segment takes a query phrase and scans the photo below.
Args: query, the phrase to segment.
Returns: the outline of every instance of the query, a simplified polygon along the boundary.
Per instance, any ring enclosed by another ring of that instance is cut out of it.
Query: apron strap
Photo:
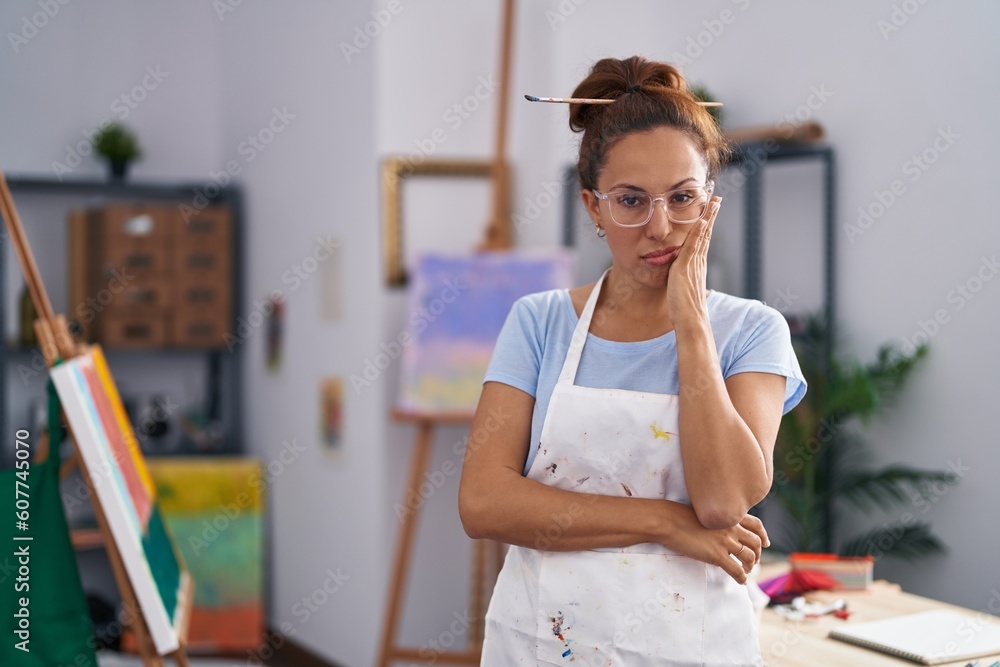
[[[610,267],[602,275],[595,285],[582,311],[577,325],[574,331],[564,364],[557,383],[563,385],[570,385],[574,384],[579,364],[582,354],[601,287],[610,270]]]

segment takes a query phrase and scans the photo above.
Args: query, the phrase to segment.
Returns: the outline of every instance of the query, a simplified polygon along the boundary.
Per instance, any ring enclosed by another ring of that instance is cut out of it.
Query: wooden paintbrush
[[[608,104],[613,103],[616,99],[574,98],[563,98],[539,97],[526,94],[524,97],[529,101],[536,102],[563,103],[571,104],[575,103],[584,104]],[[707,107],[720,107],[724,105],[719,102],[698,102],[699,105]]]

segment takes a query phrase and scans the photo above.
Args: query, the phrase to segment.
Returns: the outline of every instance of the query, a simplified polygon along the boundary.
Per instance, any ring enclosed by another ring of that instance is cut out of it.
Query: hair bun
[[[612,100],[610,104],[570,104],[570,128],[576,132],[582,132],[577,169],[582,189],[594,189],[610,149],[622,137],[631,133],[644,132],[660,127],[672,127],[688,134],[704,157],[709,179],[718,172],[730,153],[728,144],[715,119],[688,88],[686,81],[677,69],[670,64],[650,61],[637,55],[623,60],[604,59],[595,63],[588,75],[574,90],[573,97]]]
[[[573,91],[572,97],[596,99],[617,99],[628,93],[640,92],[663,95],[674,93],[688,94],[686,81],[677,69],[665,63],[651,61],[639,56],[633,56],[623,60],[607,58],[596,62],[588,75]],[[569,127],[575,132],[583,132],[597,115],[604,111],[605,105],[582,104],[570,104]]]

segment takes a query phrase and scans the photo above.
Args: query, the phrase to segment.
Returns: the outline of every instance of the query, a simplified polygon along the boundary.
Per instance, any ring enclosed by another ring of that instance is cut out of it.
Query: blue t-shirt
[[[535,398],[528,458],[523,469],[526,475],[533,461],[551,394],[562,368],[573,332],[579,320],[567,289],[557,289],[526,295],[515,302],[500,332],[484,380],[501,382],[526,392]],[[742,298],[711,290],[706,303],[723,376],[727,378],[739,372],[766,372],[787,377],[783,414],[793,408],[806,393],[806,384],[792,346],[787,322],[779,312],[759,301]],[[632,342],[610,341],[588,334],[574,384],[596,388],[612,388],[666,394],[679,394],[675,332],[671,331],[654,339]]]

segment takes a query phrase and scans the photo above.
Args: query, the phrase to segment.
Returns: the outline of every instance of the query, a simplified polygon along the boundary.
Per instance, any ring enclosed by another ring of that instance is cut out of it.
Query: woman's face
[[[656,195],[684,186],[700,186],[706,183],[707,169],[704,157],[688,134],[671,127],[660,127],[646,132],[627,134],[608,150],[604,167],[599,175],[596,189],[602,193],[623,187]],[[606,230],[606,239],[614,258],[613,268],[630,276],[640,284],[662,287],[676,252],[657,258],[647,255],[679,247],[696,224],[680,224],[669,220],[661,201],[655,202],[653,215],[646,225],[633,228],[620,227],[611,219],[608,201],[602,201],[589,189],[582,193],[583,200],[594,222]]]

